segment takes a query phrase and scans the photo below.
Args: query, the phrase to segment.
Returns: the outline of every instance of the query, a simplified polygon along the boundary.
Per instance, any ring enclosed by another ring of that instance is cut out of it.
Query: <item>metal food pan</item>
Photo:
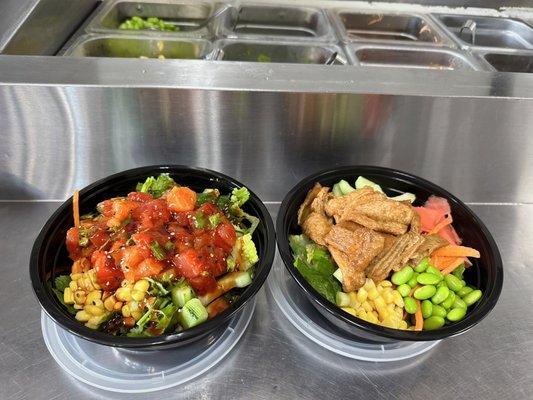
[[[467,48],[473,46],[487,48],[512,49],[533,49],[533,29],[526,24],[520,21],[508,18],[479,16],[460,15],[448,14],[435,14],[433,17],[440,23],[443,29],[447,30],[460,46]]]
[[[313,64],[324,64],[336,54],[335,60],[333,64],[342,65],[348,63],[344,52],[339,46],[331,44],[283,43],[274,43],[266,41],[252,41],[224,39],[215,42],[215,59],[229,61],[261,62],[284,63]]]
[[[409,45],[444,46],[454,47],[453,43],[431,19],[423,15],[414,13],[396,13],[388,11],[374,10],[333,9],[328,11],[330,17],[335,24],[340,37],[346,42],[359,42],[384,43],[398,45]]]
[[[392,46],[369,44],[350,44],[346,46],[350,60],[355,64],[363,66],[412,68],[425,69],[450,70],[489,70],[484,64],[479,62],[473,57],[464,52],[450,49],[432,48],[428,47],[424,48],[413,46]]]
[[[334,42],[336,38],[333,30],[323,10],[313,7],[258,4],[242,4],[233,7],[221,16],[217,29],[217,34],[222,37],[237,39],[262,40],[268,39],[275,40]]]
[[[104,4],[87,26],[87,32],[114,34],[135,34],[151,36],[165,36],[198,37],[204,38],[212,36],[212,22],[203,25],[214,11],[214,4],[206,2],[161,0],[139,1],[115,0]],[[180,30],[173,32],[167,32],[144,30],[138,31],[120,30],[119,25],[127,19],[136,16],[145,18],[150,17],[156,17],[174,24]]]
[[[506,53],[490,52],[478,53],[479,57],[482,57],[484,61],[488,63],[494,70],[502,72],[529,73],[533,73],[533,51],[523,51],[512,53]]]
[[[152,38],[135,36],[117,35],[83,35],[65,51],[64,56],[85,57],[146,58],[185,59],[202,59],[207,58],[212,49],[212,45],[209,41],[201,39],[188,39],[184,38],[176,39],[169,39],[168,37]]]

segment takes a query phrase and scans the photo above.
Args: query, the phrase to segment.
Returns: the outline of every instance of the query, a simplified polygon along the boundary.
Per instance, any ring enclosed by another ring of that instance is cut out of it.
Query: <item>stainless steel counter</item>
[[[533,317],[530,300],[533,296],[532,264],[528,252],[533,236],[531,221],[533,217],[533,205],[487,205],[473,205],[474,211],[483,219],[499,244],[503,257],[506,276],[500,300],[492,313],[475,328],[463,335],[443,341],[428,353],[412,360],[385,364],[354,361],[334,354],[311,343],[287,321],[264,289],[260,292],[254,318],[246,333],[229,356],[212,370],[186,385],[157,393],[155,398],[176,399],[328,399],[351,398],[382,399],[529,399],[533,390],[532,370],[533,366]],[[0,204],[0,223],[3,228],[0,234],[0,303],[4,305],[0,310],[0,365],[0,398],[8,400],[23,399],[142,399],[147,395],[115,395],[91,388],[76,381],[63,371],[50,356],[43,342],[40,329],[40,308],[31,291],[27,270],[29,251],[39,228],[59,203],[51,202],[5,202]],[[272,203],[268,205],[274,217],[279,204]]]

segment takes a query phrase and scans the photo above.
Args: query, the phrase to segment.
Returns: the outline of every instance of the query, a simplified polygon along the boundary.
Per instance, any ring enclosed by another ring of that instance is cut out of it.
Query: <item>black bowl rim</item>
[[[377,166],[365,165],[353,165],[325,169],[306,177],[296,184],[287,194],[281,204],[276,221],[276,239],[279,252],[287,270],[300,287],[314,303],[335,317],[353,327],[377,336],[400,341],[433,341],[461,334],[470,329],[484,319],[494,307],[500,295],[503,284],[503,264],[497,244],[484,224],[467,205],[443,188],[433,183],[415,175],[395,169]],[[496,277],[489,285],[476,309],[475,315],[468,314],[464,319],[457,323],[446,325],[442,328],[432,331],[418,331],[398,330],[370,323],[349,314],[324,298],[305,280],[293,265],[293,259],[288,240],[288,234],[284,226],[287,211],[293,197],[302,191],[302,188],[311,183],[318,182],[333,174],[344,173],[349,174],[358,174],[363,176],[367,173],[387,174],[389,178],[401,180],[406,183],[416,182],[431,191],[443,193],[447,199],[464,208],[486,238],[493,257]]]
[[[272,266],[275,254],[275,233],[273,221],[266,207],[257,195],[245,185],[230,177],[219,172],[203,168],[180,165],[163,164],[139,167],[122,171],[100,179],[80,190],[80,198],[82,203],[84,194],[95,189],[108,182],[129,174],[143,174],[147,177],[159,173],[177,171],[205,174],[236,187],[247,187],[250,193],[249,202],[253,203],[254,207],[259,209],[259,215],[257,215],[265,226],[266,236],[264,253],[256,267],[256,274],[251,284],[232,306],[212,319],[199,325],[176,334],[165,335],[142,338],[133,338],[121,336],[115,336],[87,328],[72,317],[67,317],[62,307],[55,301],[51,301],[46,292],[45,287],[46,283],[40,280],[38,268],[38,253],[45,240],[47,232],[53,225],[56,219],[68,208],[72,208],[72,197],[68,198],[49,218],[42,228],[34,243],[30,257],[30,266],[29,271],[33,290],[41,306],[50,318],[71,333],[82,338],[99,344],[121,348],[141,348],[145,349],[155,346],[154,350],[163,347],[169,347],[180,342],[195,341],[195,336],[199,338],[212,331],[236,315],[258,292],[266,280]]]

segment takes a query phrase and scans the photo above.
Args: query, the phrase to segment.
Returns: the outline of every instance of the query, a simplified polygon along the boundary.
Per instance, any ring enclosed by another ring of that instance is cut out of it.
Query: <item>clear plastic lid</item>
[[[242,336],[250,322],[255,306],[255,298],[230,323],[227,329],[207,346],[191,345],[179,348],[154,351],[145,351],[123,350],[90,342],[71,334],[56,324],[42,311],[41,316],[41,323],[44,340],[48,349],[55,360],[64,370],[75,378],[91,386],[110,391],[124,393],[147,393],[176,386],[191,380],[212,368],[230,352]]]
[[[317,344],[335,353],[354,359],[367,361],[382,362],[405,360],[419,355],[428,351],[437,345],[440,341],[422,342],[401,342],[382,344],[358,342],[352,338],[346,338],[330,327],[327,320],[315,309],[290,275],[278,257],[273,266],[267,284],[269,290],[277,305],[292,324],[303,334]]]

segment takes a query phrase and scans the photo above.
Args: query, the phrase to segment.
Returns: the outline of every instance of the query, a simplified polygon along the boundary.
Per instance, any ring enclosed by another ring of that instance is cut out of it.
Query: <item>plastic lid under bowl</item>
[[[209,370],[219,362],[232,350],[244,333],[249,324],[255,308],[255,300],[253,300],[230,322],[226,330],[219,336],[214,338],[208,347],[194,345],[179,348],[153,351],[143,351],[123,350],[90,342],[71,334],[52,321],[43,311],[41,315],[41,326],[45,343],[52,356],[64,370],[75,378],[91,386],[110,391],[124,393],[147,393],[176,386],[191,380]]]
[[[281,260],[277,257],[267,282],[268,289],[278,306],[286,317],[298,330],[315,343],[335,353],[354,359],[366,361],[385,362],[404,360],[423,354],[437,345],[441,341],[401,342],[382,344],[359,342],[351,338],[347,338],[329,326],[328,322],[314,307],[305,296],[284,267]]]

